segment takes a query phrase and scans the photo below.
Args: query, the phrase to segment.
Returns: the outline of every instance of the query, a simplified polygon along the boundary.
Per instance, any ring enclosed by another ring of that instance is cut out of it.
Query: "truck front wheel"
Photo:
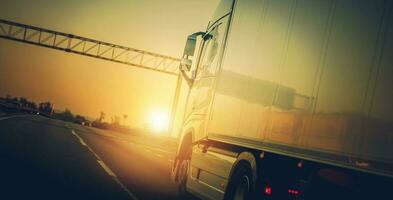
[[[226,191],[227,191],[224,199],[227,200],[248,200],[252,199],[253,187],[254,183],[253,182],[252,174],[250,166],[246,163],[242,162],[237,165],[237,166],[231,177],[228,187]]]
[[[186,187],[187,177],[189,166],[189,160],[184,159],[184,160],[179,161],[181,162],[179,167],[178,182],[178,192],[180,197],[187,197],[188,195],[187,190],[186,192]]]

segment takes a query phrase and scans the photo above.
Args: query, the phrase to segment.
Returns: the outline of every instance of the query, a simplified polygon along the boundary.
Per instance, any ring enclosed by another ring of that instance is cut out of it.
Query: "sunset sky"
[[[131,126],[143,127],[148,117],[151,112],[164,112],[169,113],[176,81],[175,77],[132,67],[40,47],[0,39],[0,97],[7,94],[26,97],[37,102],[52,101],[57,109],[69,108],[75,113],[97,118],[101,110],[107,114],[107,121],[111,116],[127,114],[129,119],[127,124]],[[117,44],[176,57],[180,57],[184,47],[187,35],[194,32],[204,30],[211,15],[219,0],[114,0],[110,1],[76,0],[61,1],[41,0],[30,1],[26,0],[1,0],[0,5],[0,18],[91,38]]]

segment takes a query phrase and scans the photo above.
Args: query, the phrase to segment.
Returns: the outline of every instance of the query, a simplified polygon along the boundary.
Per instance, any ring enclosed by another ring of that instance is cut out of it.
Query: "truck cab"
[[[178,185],[180,194],[190,193],[203,199],[335,199],[368,199],[377,194],[388,200],[393,196],[387,192],[389,186],[393,185],[393,131],[393,92],[393,61],[390,55],[393,48],[393,2],[381,0],[336,0],[320,1],[302,0],[263,1],[251,0],[221,0],[206,30],[188,36],[180,71],[190,87],[177,155],[172,172],[172,178]]]
[[[192,148],[189,147],[195,146],[195,142],[201,142],[207,137],[206,130],[207,124],[209,120],[210,110],[214,95],[215,86],[221,63],[225,49],[225,43],[228,33],[232,10],[234,1],[230,0],[226,0],[220,2],[205,31],[192,34],[188,37],[181,64],[181,72],[189,87],[189,91],[187,97],[184,116],[184,120],[181,132],[181,144],[178,148],[177,158],[174,165],[172,175],[173,179],[180,185],[180,192],[184,194],[186,186],[184,173],[188,174],[190,165],[190,160]],[[194,177],[188,180],[196,180]],[[201,192],[204,188],[200,188]]]

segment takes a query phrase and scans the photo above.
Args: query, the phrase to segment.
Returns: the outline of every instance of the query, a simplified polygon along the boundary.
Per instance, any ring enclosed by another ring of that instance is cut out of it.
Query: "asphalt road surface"
[[[141,200],[166,199],[178,199],[176,187],[170,183],[170,171],[174,155],[173,147],[164,149],[155,145],[147,144],[128,138],[123,138],[109,132],[83,127],[75,124],[54,120],[39,116],[25,115],[26,116],[0,117],[0,199],[137,199]]]

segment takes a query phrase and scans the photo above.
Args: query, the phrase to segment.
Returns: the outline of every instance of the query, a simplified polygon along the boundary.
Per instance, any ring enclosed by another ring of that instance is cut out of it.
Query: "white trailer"
[[[203,199],[368,199],[373,197],[379,199],[393,199],[393,138],[393,2],[387,0],[224,0],[219,5],[206,31],[189,35],[183,58],[181,70],[190,87],[181,138],[176,161],[173,168],[173,179],[178,183],[180,192],[189,192]],[[199,51],[194,50],[199,42]]]

